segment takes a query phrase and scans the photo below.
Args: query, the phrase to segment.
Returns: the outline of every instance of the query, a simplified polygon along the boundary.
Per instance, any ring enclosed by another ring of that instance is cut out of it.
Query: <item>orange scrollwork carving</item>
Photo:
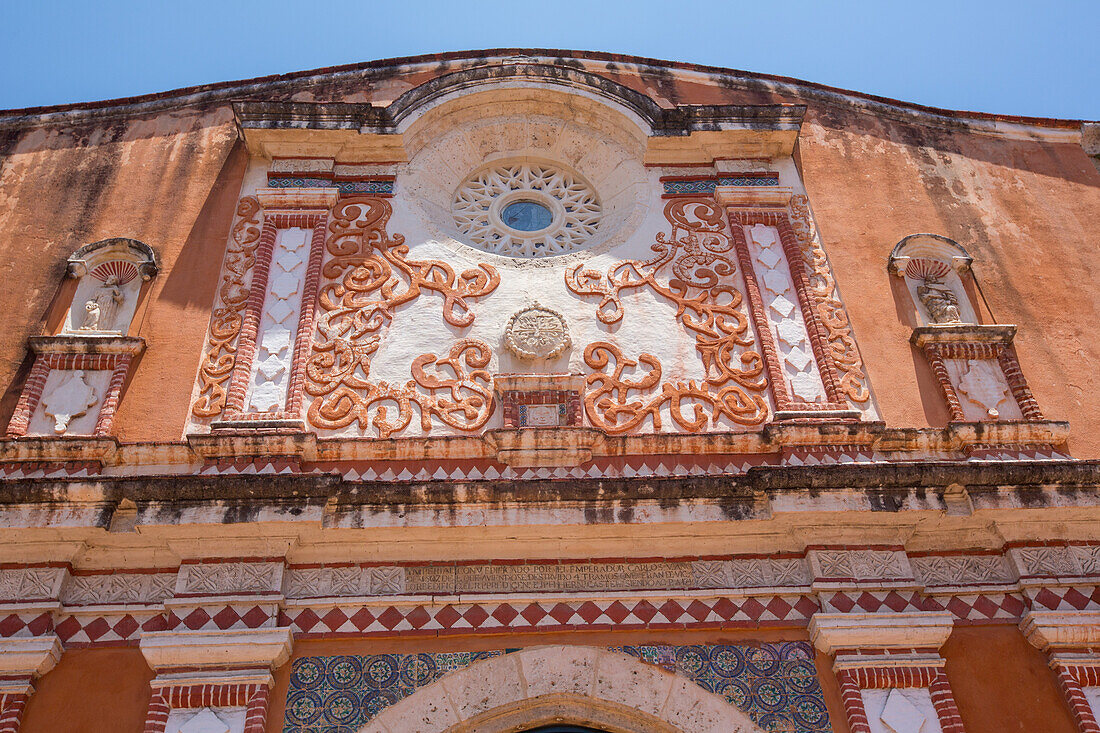
[[[669,237],[660,232],[651,248],[657,255],[646,261],[626,260],[613,265],[605,275],[578,265],[565,275],[566,286],[577,295],[601,297],[596,316],[608,325],[623,319],[622,292],[645,287],[674,304],[678,321],[693,334],[707,375],[701,382],[664,382],[657,393],[632,398],[629,393],[650,391],[661,381],[661,365],[654,355],[641,354],[638,359],[650,371],[632,382],[623,372],[638,366],[610,342],[590,343],[584,354],[586,364],[597,372],[589,375],[585,407],[591,423],[611,433],[627,432],[651,417],[655,429],[661,428],[660,409],[667,404],[674,420],[683,430],[699,431],[723,417],[743,426],[764,423],[769,410],[765,395],[768,384],[761,355],[755,350],[746,315],[740,310],[743,298],[732,280],[737,268],[729,254],[733,247],[721,209],[712,201],[691,198],[670,200],[663,211],[674,229]],[[684,407],[691,406],[690,416],[685,414]],[[614,360],[611,373],[604,370]]]
[[[259,214],[261,206],[256,197],[248,196],[240,200],[237,209],[238,222],[233,228],[224,263],[224,272],[218,293],[220,305],[213,310],[206,353],[199,371],[199,394],[192,408],[192,414],[198,418],[216,417],[223,411],[226,397],[227,383],[233,372],[237,347],[237,339],[243,322],[241,314],[249,299],[250,289],[246,281],[255,262],[255,254],[261,233]]]
[[[501,281],[495,268],[484,264],[457,274],[446,262],[410,260],[402,235],[388,236],[385,226],[392,212],[389,202],[381,198],[355,197],[342,200],[335,210],[326,247],[331,257],[321,271],[326,283],[320,288],[317,332],[306,368],[306,392],[315,397],[307,412],[310,423],[319,428],[338,429],[356,422],[364,429],[373,426],[383,438],[402,431],[412,422],[414,404],[420,409],[422,430],[430,430],[432,416],[458,430],[477,430],[484,426],[492,412],[491,375],[483,369],[492,357],[487,343],[469,338],[458,341],[445,359],[427,353],[415,359],[411,367],[412,379],[403,386],[371,381],[371,360],[398,307],[414,301],[427,289],[443,296],[442,318],[454,327],[466,327],[475,320],[466,300],[486,296],[494,291]],[[427,366],[450,369],[453,378],[425,372]],[[397,410],[391,420],[389,406]]]
[[[846,397],[857,403],[866,403],[870,398],[866,376],[846,311],[836,292],[835,283],[827,257],[816,234],[809,208],[809,199],[804,195],[795,195],[791,197],[792,225],[807,267],[810,294],[814,300],[817,314],[828,331],[827,340],[832,360],[840,374],[839,388]]]

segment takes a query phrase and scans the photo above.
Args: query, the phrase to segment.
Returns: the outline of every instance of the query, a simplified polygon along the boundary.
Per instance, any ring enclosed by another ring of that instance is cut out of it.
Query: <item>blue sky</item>
[[[802,2],[794,0],[744,2],[556,1],[529,2],[402,0],[346,2],[315,0],[248,2],[189,0],[132,2],[0,1],[0,22],[5,31],[0,51],[0,109],[122,97],[194,85],[407,55],[504,46],[598,50],[713,65],[787,76],[939,107],[1035,116],[1100,119],[1100,0],[871,2]]]

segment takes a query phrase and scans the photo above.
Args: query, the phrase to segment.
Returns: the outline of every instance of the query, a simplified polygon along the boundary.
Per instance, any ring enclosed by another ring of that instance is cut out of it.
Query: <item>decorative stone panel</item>
[[[109,436],[124,383],[129,374],[133,359],[144,350],[144,340],[137,338],[97,335],[34,336],[29,345],[36,356],[7,430],[8,438],[26,435],[67,436]]]
[[[585,378],[581,375],[560,374],[526,375],[494,375],[494,388],[500,400],[505,428],[576,426],[581,424],[581,403]]]
[[[1041,421],[1043,415],[1024,378],[1012,344],[1016,328],[1010,325],[931,325],[914,330],[911,341],[927,358],[947,403],[952,421],[984,422],[989,421]]]

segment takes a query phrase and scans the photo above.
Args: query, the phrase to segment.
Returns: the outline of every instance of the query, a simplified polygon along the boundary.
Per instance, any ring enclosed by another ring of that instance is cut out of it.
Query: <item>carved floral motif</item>
[[[199,394],[192,408],[192,414],[200,419],[219,416],[224,409],[228,382],[233,373],[238,336],[243,322],[241,314],[247,304],[250,295],[249,280],[261,231],[258,217],[261,207],[257,199],[250,196],[240,199],[237,210],[238,221],[232,231],[231,241],[225,257],[224,272],[218,294],[220,303],[214,310],[210,328],[207,351],[199,372]]]
[[[571,343],[567,325],[565,319],[558,311],[540,306],[536,302],[534,306],[522,309],[510,318],[505,331],[505,341],[510,350],[521,358],[530,360],[544,358],[553,358],[561,354]]]
[[[826,338],[832,360],[840,374],[839,389],[849,399],[857,403],[866,403],[871,397],[858,348],[854,338],[846,311],[838,296],[828,259],[817,235],[810,211],[808,196],[795,194],[791,199],[792,225],[804,257],[809,279],[809,291],[814,299],[817,313],[827,332]]]
[[[407,259],[408,249],[401,235],[388,236],[385,226],[393,210],[386,199],[367,197],[345,198],[335,210],[326,247],[331,259],[323,266],[316,336],[307,366],[306,393],[315,397],[308,409],[309,423],[323,429],[338,429],[356,422],[365,430],[372,425],[383,439],[406,429],[413,419],[413,404],[420,410],[422,430],[430,430],[433,416],[456,430],[477,430],[485,425],[493,410],[491,375],[484,369],[491,360],[491,348],[485,342],[467,337],[456,342],[445,357],[424,353],[411,366],[412,379],[402,386],[371,381],[371,357],[377,351],[398,307],[414,302],[427,289],[444,297],[442,316],[449,325],[466,328],[475,321],[466,299],[483,297],[493,292],[501,282],[497,271],[486,263],[458,274],[443,261]],[[398,414],[390,418],[391,406]],[[430,366],[442,371],[424,371]]]
[[[607,324],[618,322],[624,314],[621,298],[623,291],[647,287],[676,306],[676,319],[693,334],[707,375],[702,382],[661,382],[662,368],[658,358],[642,352],[636,361],[625,356],[617,346],[608,342],[593,342],[584,351],[585,364],[598,371],[589,375],[585,407],[592,424],[613,434],[624,433],[652,418],[655,430],[661,428],[661,410],[666,404],[674,421],[686,431],[700,431],[724,417],[740,425],[758,425],[767,418],[768,406],[764,396],[768,385],[761,356],[757,351],[741,306],[743,297],[734,284],[735,266],[729,255],[732,245],[721,210],[711,200],[688,198],[669,200],[664,212],[673,229],[671,236],[659,233],[652,249],[658,254],[647,261],[627,260],[613,265],[606,274],[584,269],[583,264],[566,273],[566,286],[577,295],[602,297],[597,310],[598,319]],[[648,370],[636,379],[626,374],[641,362]]]

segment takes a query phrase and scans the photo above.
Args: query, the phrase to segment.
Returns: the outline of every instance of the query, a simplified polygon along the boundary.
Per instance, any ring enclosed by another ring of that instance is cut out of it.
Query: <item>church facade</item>
[[[1100,128],[1094,123],[945,111],[768,75],[605,54],[509,49],[390,60],[82,105],[0,112],[0,267],[9,284],[0,293],[0,382],[0,732],[301,733],[500,731],[899,733],[1100,732],[1100,343],[1092,336],[1100,311]]]

